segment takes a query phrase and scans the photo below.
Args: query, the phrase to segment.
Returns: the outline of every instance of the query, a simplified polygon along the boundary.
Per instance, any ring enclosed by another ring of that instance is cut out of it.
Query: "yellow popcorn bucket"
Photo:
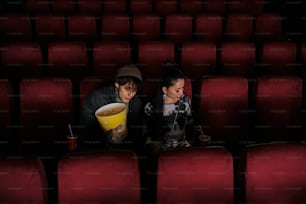
[[[95,115],[100,125],[105,132],[116,129],[117,132],[120,136],[120,134],[124,135],[127,131],[126,125],[127,107],[124,103],[112,103],[103,106],[96,110]]]

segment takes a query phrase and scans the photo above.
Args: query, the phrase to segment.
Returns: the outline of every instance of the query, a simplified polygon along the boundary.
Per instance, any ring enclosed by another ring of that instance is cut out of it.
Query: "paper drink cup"
[[[77,146],[77,138],[78,137],[74,136],[69,135],[67,138],[67,142],[68,148],[69,151],[73,151],[76,150]]]
[[[127,111],[127,106],[123,103],[112,103],[103,106],[96,110],[95,115],[100,125],[105,132],[109,132],[111,130],[116,129],[117,132],[120,136],[120,134],[124,135],[127,131],[126,123]]]

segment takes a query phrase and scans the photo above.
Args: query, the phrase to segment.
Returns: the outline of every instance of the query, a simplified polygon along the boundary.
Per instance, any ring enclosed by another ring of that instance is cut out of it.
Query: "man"
[[[142,137],[142,122],[143,106],[140,97],[136,94],[142,86],[142,77],[141,73],[137,67],[133,65],[127,65],[118,69],[115,79],[114,84],[109,85],[95,90],[85,98],[81,114],[81,121],[80,119],[81,129],[80,133],[82,146],[88,148],[97,146],[100,147],[113,147],[117,148],[126,147],[139,150],[144,140]],[[96,118],[95,113],[97,109],[104,105],[118,102],[125,103],[127,106],[127,130],[128,132],[126,136],[117,135],[117,132],[114,130],[107,133],[103,131]]]

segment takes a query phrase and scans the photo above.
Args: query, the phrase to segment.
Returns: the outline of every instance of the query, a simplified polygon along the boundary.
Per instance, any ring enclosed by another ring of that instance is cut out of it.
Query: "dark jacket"
[[[81,113],[80,122],[80,141],[82,146],[86,148],[95,147],[117,147],[132,148],[136,149],[141,148],[142,144],[145,141],[142,137],[142,125],[143,105],[141,100],[139,96],[135,95],[128,104],[127,125],[128,130],[128,134],[123,143],[119,145],[110,144],[110,142],[100,126],[95,116],[95,111],[102,106],[111,103],[117,102],[121,102],[118,96],[117,91],[114,85],[111,85],[95,90],[86,97],[83,104]]]

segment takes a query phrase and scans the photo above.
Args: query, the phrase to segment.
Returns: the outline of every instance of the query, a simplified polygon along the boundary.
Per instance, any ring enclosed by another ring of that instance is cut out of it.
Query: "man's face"
[[[115,85],[118,90],[119,96],[121,100],[125,103],[127,103],[134,97],[137,92],[137,89],[136,84],[132,83],[133,82],[129,82],[125,84],[120,86],[118,83],[115,83]]]

